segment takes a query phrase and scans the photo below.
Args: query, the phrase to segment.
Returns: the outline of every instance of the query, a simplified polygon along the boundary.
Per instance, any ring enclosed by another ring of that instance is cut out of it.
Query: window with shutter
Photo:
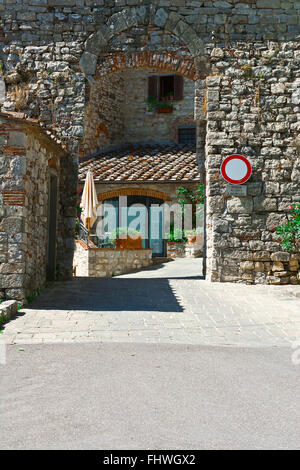
[[[152,102],[154,100],[183,100],[183,77],[179,75],[152,75],[148,77],[148,102]]]
[[[158,99],[158,77],[157,75],[153,75],[148,77],[148,98],[151,98]]]
[[[167,76],[161,76],[160,79],[160,99],[163,98],[174,98],[174,75],[169,75]]]
[[[175,75],[174,78],[174,100],[182,100],[183,98],[183,77],[179,75]]]

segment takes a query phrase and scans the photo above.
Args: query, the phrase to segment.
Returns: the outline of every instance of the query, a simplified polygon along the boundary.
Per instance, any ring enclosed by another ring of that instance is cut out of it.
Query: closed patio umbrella
[[[95,185],[93,179],[93,175],[91,171],[87,171],[86,177],[81,201],[80,206],[83,210],[82,209],[81,217],[82,221],[87,229],[90,230],[97,218],[97,209],[98,203]]]

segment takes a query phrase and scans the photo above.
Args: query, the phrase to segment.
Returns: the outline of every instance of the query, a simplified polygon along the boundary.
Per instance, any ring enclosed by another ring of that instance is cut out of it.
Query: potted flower
[[[115,242],[115,249],[142,249],[142,237],[140,232],[126,227],[119,227],[111,232],[110,239],[108,240],[112,243]]]
[[[186,239],[187,237],[188,244],[192,244],[196,242],[196,230],[194,229],[192,230],[186,230],[185,233]]]
[[[197,227],[197,228],[190,230],[186,230],[185,232],[185,236],[187,239],[189,245],[196,243],[201,245],[203,242],[204,235],[203,231],[203,227]]]
[[[149,114],[153,114],[156,110],[158,105],[158,101],[153,97],[148,97],[147,102],[147,113]]]
[[[158,102],[157,112],[160,113],[171,113],[173,110],[173,105],[171,103],[167,102],[160,102],[159,104]],[[166,101],[168,101],[167,99]]]

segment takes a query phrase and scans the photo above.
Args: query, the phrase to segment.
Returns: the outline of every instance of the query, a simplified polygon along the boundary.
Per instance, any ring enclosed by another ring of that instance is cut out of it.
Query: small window
[[[179,75],[153,75],[148,78],[148,98],[159,100],[163,98],[167,98],[173,100],[183,100],[183,77]]]
[[[169,75],[171,76],[161,76],[160,79],[160,99],[163,98],[167,98],[171,99],[174,98],[174,75]]]
[[[196,128],[194,127],[187,127],[185,128],[179,128],[178,131],[178,139],[179,143],[186,144],[191,144],[195,145],[196,143]]]

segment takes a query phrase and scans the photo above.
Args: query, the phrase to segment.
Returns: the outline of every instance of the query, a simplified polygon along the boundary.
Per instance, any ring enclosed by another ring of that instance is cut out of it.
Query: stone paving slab
[[[72,281],[59,283],[45,290],[34,302],[6,324],[1,339],[8,343],[26,344],[31,343],[79,342],[167,343],[240,346],[290,346],[293,341],[300,339],[300,299],[287,293],[286,286],[249,285],[226,283],[211,283],[196,275],[201,269],[200,260],[178,260],[164,265],[159,269],[155,266],[144,271],[108,279],[84,278],[76,278]]]

